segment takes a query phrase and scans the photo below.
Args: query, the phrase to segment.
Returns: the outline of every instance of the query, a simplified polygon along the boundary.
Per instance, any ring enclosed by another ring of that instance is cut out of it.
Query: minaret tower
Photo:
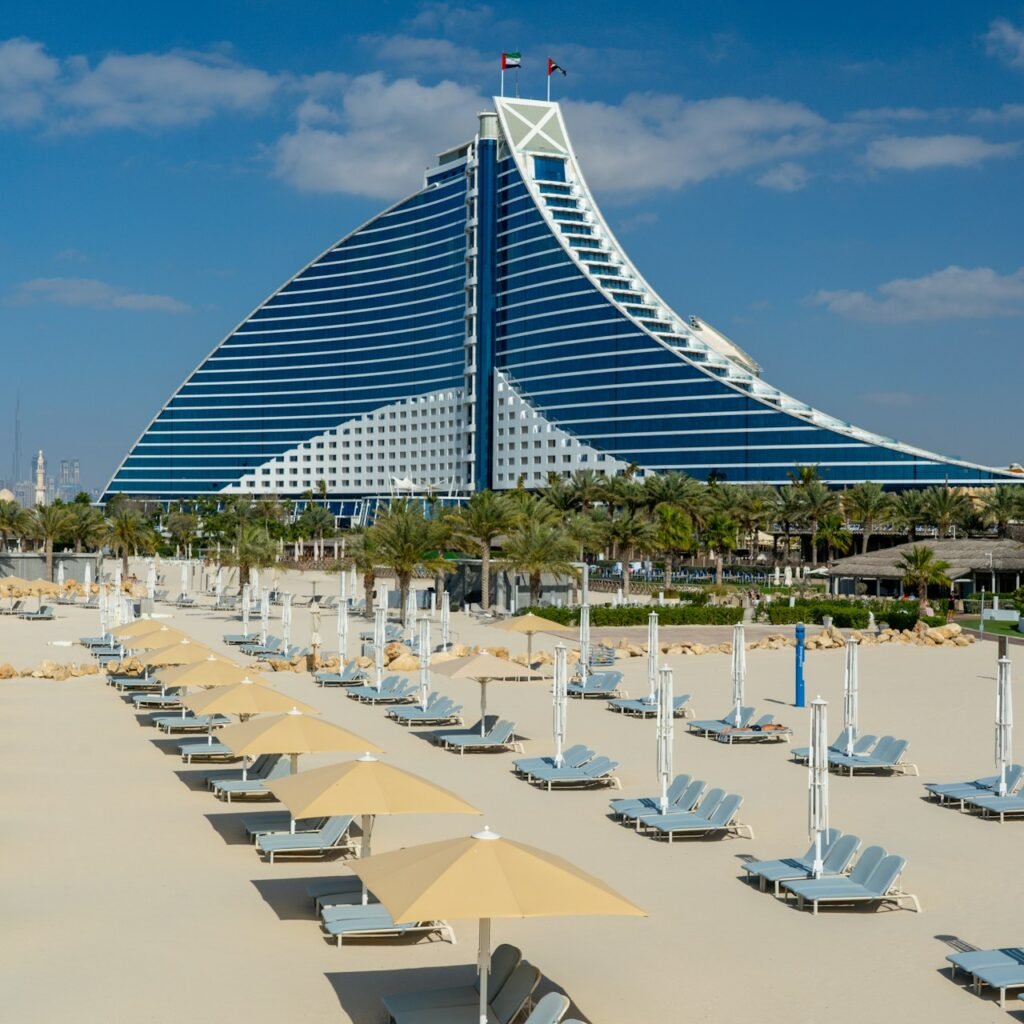
[[[41,448],[37,454],[36,466],[35,493],[34,504],[38,506],[46,505],[45,471],[45,465],[43,452]]]

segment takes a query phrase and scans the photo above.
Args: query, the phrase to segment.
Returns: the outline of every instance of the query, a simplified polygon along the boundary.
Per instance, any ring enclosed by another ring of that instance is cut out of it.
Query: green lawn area
[[[985,634],[1004,635],[1020,639],[1024,639],[1024,634],[1017,631],[1016,624],[1008,622],[994,622],[986,619],[985,630]],[[964,628],[969,629],[978,630],[980,626],[980,620],[977,618],[957,620]]]

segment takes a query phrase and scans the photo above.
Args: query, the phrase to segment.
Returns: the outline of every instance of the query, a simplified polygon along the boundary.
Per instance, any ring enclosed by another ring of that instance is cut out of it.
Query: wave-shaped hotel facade
[[[680,316],[648,285],[612,234],[584,180],[556,103],[503,98],[481,116],[474,140],[443,153],[419,190],[343,238],[289,280],[228,335],[173,394],[129,452],[106,488],[105,500],[117,493],[162,500],[239,493],[297,496],[324,487],[339,513],[355,515],[373,499],[398,492],[461,496],[482,488],[541,487],[550,476],[588,468],[611,476],[634,464],[642,474],[673,470],[734,483],[782,483],[797,464],[815,464],[824,480],[837,487],[869,479],[896,488],[943,483],[984,485],[1021,476],[927,452],[842,422],[766,384],[750,356],[700,318]]]

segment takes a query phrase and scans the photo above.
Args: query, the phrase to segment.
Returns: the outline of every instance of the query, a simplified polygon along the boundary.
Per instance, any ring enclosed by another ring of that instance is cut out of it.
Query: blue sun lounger
[[[219,741],[208,738],[207,740],[197,739],[184,741],[177,746],[183,761],[188,764],[192,763],[194,759],[201,760],[240,760],[239,756],[234,754],[231,750]]]
[[[652,701],[648,698],[633,699],[627,698],[616,698],[609,701],[607,705],[608,709],[616,712],[635,717],[646,718],[657,715],[658,706],[656,701]],[[675,717],[685,717],[690,713],[687,706],[691,698],[691,694],[683,694],[673,698],[673,713]]]
[[[379,689],[375,684],[367,683],[347,689],[346,695],[352,699],[359,700],[372,697],[377,700],[387,699],[388,695],[400,692],[409,693],[410,681],[397,675],[392,675],[382,678]]]
[[[569,1005],[568,999],[559,992],[550,992],[539,1000],[524,1021],[523,1015],[529,1007],[531,998],[540,980],[540,972],[525,959],[517,965],[504,983],[489,1000],[487,1015],[488,1024],[510,1024],[514,1021],[520,1021],[524,1024],[559,1024]],[[393,1011],[391,1017],[395,1024],[479,1024],[479,994],[474,985],[467,987],[477,995],[477,1003],[469,1002],[469,993],[463,994],[464,1003],[429,1006],[418,1006],[412,1009]]]
[[[973,797],[965,798],[963,805],[967,811],[979,811],[984,818],[998,815],[1000,823],[1004,823],[1007,816],[1016,817],[1024,814],[1024,798],[1019,794],[1012,794],[1001,797],[993,793],[987,796],[979,794]]]
[[[266,754],[258,756],[244,773],[247,780],[266,779],[283,755],[277,754]],[[243,775],[243,768],[225,768],[204,771],[197,774],[205,778],[207,788],[213,789],[222,782],[234,779],[241,780]]]
[[[266,781],[284,777],[290,773],[290,759],[280,754],[275,762],[266,773],[255,779],[251,778],[248,773],[246,779],[223,779],[212,783],[209,787],[219,799],[225,799],[229,803],[235,798],[253,797],[262,798],[273,797],[273,795],[265,786]]]
[[[529,782],[542,785],[549,793],[553,787],[578,788],[587,788],[593,786],[612,786],[617,789],[621,789],[621,782],[614,772],[619,768],[619,762],[600,755],[578,768],[534,768],[525,774]]]
[[[881,740],[869,754],[849,756],[829,753],[829,766],[847,771],[851,777],[857,772],[878,771],[894,774],[919,774],[917,766],[904,760],[909,744],[908,740],[889,737]]]
[[[275,656],[279,653],[283,642],[281,638],[275,636],[269,635],[265,644],[254,643],[241,645],[240,652],[245,655],[259,658],[263,658]]]
[[[964,799],[978,797],[986,797],[995,795],[1000,782],[1000,776],[995,775],[968,782],[952,783],[929,783],[924,786],[929,795],[937,798],[939,802],[957,802],[962,808]],[[1024,766],[1016,764],[1009,766],[1006,777],[1007,794],[1014,793],[1024,778]]]
[[[246,634],[226,634],[222,636],[222,640],[225,644],[233,646],[250,645],[258,646],[260,642],[261,632],[251,632]]]
[[[195,715],[190,712],[186,715],[177,714],[154,716],[150,722],[165,733],[184,732],[211,731],[231,723],[231,719],[227,716],[221,714],[203,715]]]
[[[157,693],[144,692],[131,694],[130,699],[131,703],[137,710],[160,709],[172,709],[181,706],[181,691],[177,688],[171,688],[163,692]]]
[[[780,884],[785,881],[811,878],[813,871],[814,848],[813,844],[803,857],[764,861],[752,861],[741,866],[747,873],[748,880],[752,882],[756,879],[761,891],[765,891],[768,883],[773,883],[775,896],[779,895]],[[830,829],[823,847],[822,866],[823,876],[841,875],[845,872],[860,846],[860,838],[853,835],[844,835],[838,830]]]
[[[585,682],[572,682],[567,685],[567,695],[584,699],[593,697],[607,699],[619,696],[622,679],[622,673],[618,671],[603,671],[593,673],[587,677]]]
[[[706,785],[702,780],[692,780],[689,774],[680,774],[673,779],[667,790],[668,808],[673,811],[689,811],[694,809],[702,796]],[[613,816],[625,822],[634,821],[644,815],[659,813],[660,801],[659,795],[639,798],[619,798],[611,800],[609,804]]]
[[[446,921],[425,921],[396,924],[390,913],[382,904],[373,903],[331,908],[329,913],[338,915],[322,921],[324,934],[335,939],[339,947],[345,938],[373,938],[396,937],[417,933],[439,933],[449,941],[454,942],[454,934]]]
[[[342,686],[359,684],[369,679],[366,670],[360,667],[354,659],[345,665],[341,673],[321,672],[314,674],[314,678],[318,685],[323,687],[330,686]]]
[[[439,698],[425,709],[418,706],[397,706],[389,708],[385,716],[406,727],[417,725],[439,725],[462,724],[463,720],[462,715],[463,705],[456,705],[451,698],[444,696]]]
[[[756,742],[788,742],[793,730],[775,723],[773,714],[764,714],[755,722],[740,728],[730,727],[721,729],[711,734],[719,742],[730,744],[737,741]]]
[[[877,741],[877,736],[867,734],[857,738],[854,742],[852,753],[861,754],[869,752]],[[845,754],[846,750],[846,735],[845,729],[827,749],[830,753]],[[793,760],[799,763],[806,763],[810,756],[810,747],[798,747],[790,749],[790,755]]]
[[[480,735],[478,727],[464,733],[444,734],[433,736],[433,743],[462,755],[468,751],[497,751],[514,750],[522,752],[522,744],[515,739],[515,723],[499,719],[485,735]]]
[[[715,835],[720,837],[729,835],[754,837],[753,828],[735,820],[743,801],[742,795],[728,794],[710,811],[706,809],[703,802],[695,812],[670,812],[666,814],[648,814],[641,818],[645,833],[655,838],[667,838],[670,844],[678,836],[701,837]]]
[[[865,878],[863,872],[859,873],[860,861],[849,876],[837,876],[784,883],[785,890],[797,897],[798,909],[802,909],[808,901],[812,906],[812,914],[817,915],[819,904],[844,904],[893,902],[899,907],[905,901],[910,902],[918,913],[921,909],[917,897],[899,888],[899,881],[906,863],[905,858],[895,855],[884,855],[871,872]]]
[[[276,834],[290,834],[292,823],[291,815],[286,811],[268,811],[255,814],[242,816],[241,821],[242,826],[248,838],[254,842],[258,836]],[[294,833],[299,834],[320,830],[324,825],[327,819],[321,818],[296,819],[294,823]]]
[[[753,707],[741,707],[738,724],[735,715],[735,709],[731,709],[723,718],[716,720],[692,720],[687,722],[688,731],[698,733],[705,736],[716,734],[724,728],[745,728],[753,718],[755,711]]]
[[[393,1020],[397,1014],[441,1007],[469,1006],[477,1007],[479,1003],[478,979],[474,984],[433,989],[389,994],[382,997],[383,1006],[389,1020]],[[488,980],[488,991],[497,996],[523,958],[521,952],[517,947],[507,944],[500,944],[491,955],[491,963]]]
[[[563,760],[562,767],[577,768],[581,767],[595,756],[595,751],[583,744],[575,744],[566,749],[563,753]],[[527,775],[533,769],[555,768],[554,757],[532,757],[516,759],[513,763],[513,772],[518,775]]]
[[[273,863],[276,856],[311,855],[317,857],[326,857],[330,852],[352,848],[352,841],[348,834],[349,829],[354,819],[349,815],[329,817],[323,827],[317,831],[300,834],[280,834],[259,836],[256,840],[257,849]]]

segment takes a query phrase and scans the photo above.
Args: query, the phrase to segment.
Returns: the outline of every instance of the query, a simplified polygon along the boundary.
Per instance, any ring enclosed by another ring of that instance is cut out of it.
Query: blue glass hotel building
[[[557,103],[497,98],[472,140],[442,154],[421,188],[338,241],[284,284],[227,336],[170,397],[119,466],[105,491],[161,500],[238,493],[297,496],[324,483],[337,510],[352,515],[374,497],[427,491],[454,497],[487,487],[542,486],[550,475],[589,469],[612,475],[634,463],[643,474],[679,470],[702,480],[782,483],[796,464],[816,464],[827,483],[840,486],[868,479],[897,488],[938,483],[984,485],[1021,476],[917,449],[836,419],[764,382],[753,358],[700,317],[678,315],[647,283],[612,234],[582,176]]]

